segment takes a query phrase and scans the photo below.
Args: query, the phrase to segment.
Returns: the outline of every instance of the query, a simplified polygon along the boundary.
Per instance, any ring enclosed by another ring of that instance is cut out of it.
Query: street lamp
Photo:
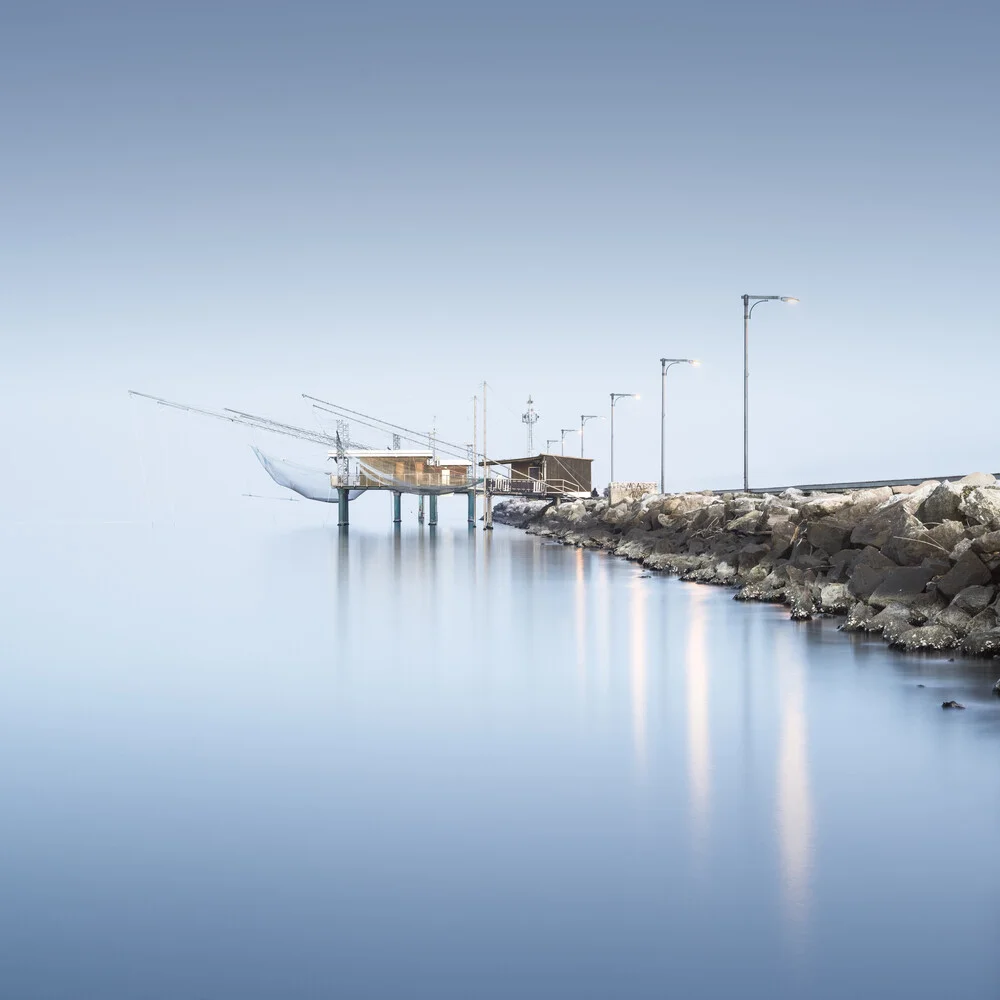
[[[581,459],[584,457],[584,428],[587,421],[591,419],[601,419],[600,415],[591,415],[583,414],[581,416],[580,433]]]
[[[665,494],[665,391],[667,371],[675,365],[685,363],[695,367],[701,363],[695,359],[683,359],[661,358],[661,446],[660,493]]]
[[[743,482],[744,492],[749,492],[748,477],[748,420],[749,414],[748,391],[749,380],[748,359],[748,342],[749,322],[753,309],[762,302],[777,301],[793,304],[799,301],[796,297],[770,295],[760,296],[744,294],[742,298],[744,309],[744,459]]]
[[[545,449],[547,454],[551,453],[549,450],[553,445],[559,441],[559,439],[546,439],[546,447]]]
[[[567,429],[561,429],[561,455],[565,456],[565,434],[575,432],[578,430],[575,428],[569,428]]]
[[[611,402],[610,451],[610,482],[614,482],[613,466],[614,458],[614,410],[617,400],[624,398],[633,398],[638,399],[640,395],[632,393],[610,393]]]

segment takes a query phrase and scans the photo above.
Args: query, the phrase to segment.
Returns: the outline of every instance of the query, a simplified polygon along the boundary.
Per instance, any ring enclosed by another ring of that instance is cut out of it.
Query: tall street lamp
[[[626,398],[633,398],[638,399],[640,395],[633,393],[610,393],[611,404],[610,447],[610,482],[614,482],[614,411],[616,403],[619,399]]]
[[[558,442],[559,439],[547,439],[546,442],[545,450],[547,454],[551,454],[550,449],[554,444]]]
[[[771,295],[752,295],[744,294],[742,298],[744,309],[744,459],[743,482],[744,492],[749,492],[748,477],[748,426],[749,410],[748,395],[749,381],[748,358],[748,342],[749,322],[753,309],[762,302],[773,301],[777,300],[786,303],[798,303],[798,299],[794,297]]]
[[[692,366],[697,366],[701,363],[695,359],[683,359],[661,358],[661,422],[660,493],[665,494],[665,392],[667,371],[675,365],[685,363]]]
[[[565,433],[572,433],[578,430],[575,428],[565,428],[561,430],[561,455],[565,456]]]
[[[591,419],[601,419],[600,415],[593,415],[581,414],[580,435],[580,447],[581,449],[580,454],[582,459],[584,456],[584,428],[587,421]]]

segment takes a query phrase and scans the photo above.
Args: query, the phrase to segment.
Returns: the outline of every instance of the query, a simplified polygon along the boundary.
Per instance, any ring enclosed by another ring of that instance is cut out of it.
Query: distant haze
[[[766,304],[755,310],[751,335],[751,484],[1000,471],[995,432],[996,284],[999,233],[996,14],[988,4],[532,4],[107,3],[25,3],[6,13],[0,40],[0,325],[4,346],[0,385],[6,518],[133,517],[146,506],[141,483],[156,474],[156,503],[235,505],[249,488],[270,488],[241,434],[128,400],[128,387],[211,406],[237,406],[312,425],[303,390],[460,441],[472,440],[472,396],[489,380],[491,452],[518,453],[526,446],[521,415],[530,392],[539,411],[538,446],[590,413],[607,414],[609,391],[641,393],[616,408],[616,479],[659,479],[659,357],[700,357],[701,369],[673,368],[668,381],[668,487],[699,488],[739,484],[742,466],[742,292],[799,296],[800,305]],[[588,423],[585,440],[600,484],[608,479],[608,420]]]

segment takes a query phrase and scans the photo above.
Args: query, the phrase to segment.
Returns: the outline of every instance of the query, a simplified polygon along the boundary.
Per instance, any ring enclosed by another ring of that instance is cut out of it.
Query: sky
[[[660,356],[700,358],[701,368],[674,367],[667,382],[667,488],[736,487],[742,477],[742,293],[798,296],[799,305],[764,304],[754,312],[750,334],[751,486],[1000,471],[994,430],[995,282],[999,264],[997,12],[985,3],[504,3],[37,2],[8,10],[0,37],[0,412],[6,484],[0,510],[7,519],[130,518],[151,500],[197,510],[235,508],[245,492],[277,492],[257,466],[245,434],[128,398],[130,387],[208,407],[232,406],[314,426],[303,391],[461,442],[472,440],[472,397],[489,383],[491,453],[518,454],[527,447],[520,417],[530,393],[540,415],[535,444],[608,409],[610,391],[641,394],[615,408],[615,478],[654,481],[660,477]],[[584,439],[598,485],[608,481],[609,422],[591,421]],[[309,458],[298,445],[277,439],[272,452]]]

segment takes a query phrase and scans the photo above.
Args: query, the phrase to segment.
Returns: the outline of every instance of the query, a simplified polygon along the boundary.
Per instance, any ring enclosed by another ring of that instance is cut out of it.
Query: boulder
[[[904,567],[889,572],[868,598],[868,602],[876,607],[886,607],[892,604],[911,604],[921,593],[934,575],[932,571],[922,567]]]
[[[911,489],[907,492],[903,492],[882,503],[877,509],[883,511],[888,511],[894,509],[902,509],[913,514],[921,505],[941,484],[936,480],[930,480],[922,483],[918,486]]]
[[[770,547],[765,544],[746,544],[740,548],[738,555],[738,571],[741,576],[745,576],[752,569],[766,556],[770,553]]]
[[[994,686],[992,690],[994,695],[1000,697],[1000,679],[998,679]]]
[[[852,530],[851,543],[856,546],[871,546],[881,549],[893,536],[904,536],[916,529],[914,525],[921,525],[905,508],[898,506],[877,509],[869,516],[864,519]]]
[[[964,710],[966,706],[954,700],[950,700],[942,703],[942,709],[953,709]]]
[[[992,657],[1000,654],[1000,627],[983,632],[970,633],[964,640],[961,647],[963,653],[974,656],[987,657]]]
[[[982,554],[992,555],[1000,553],[1000,530],[995,531],[987,531],[972,540],[971,548],[976,552]]]
[[[893,604],[887,606],[865,622],[863,626],[864,631],[882,633],[891,624],[895,626],[900,625],[904,626],[900,633],[910,627],[908,608],[898,604]]]
[[[831,556],[829,569],[827,575],[831,582],[846,582],[850,574],[861,555],[862,550],[852,549],[843,549]]]
[[[949,554],[949,561],[956,563],[972,548],[974,539],[970,537],[962,537],[956,544]]]
[[[787,518],[769,518],[768,522],[771,532],[772,541],[771,550],[772,557],[776,559],[786,557],[789,553],[796,536],[797,525]]]
[[[846,619],[841,628],[845,631],[851,632],[858,631],[867,631],[866,625],[876,616],[877,612],[871,607],[863,602],[857,602],[850,609]]]
[[[888,574],[898,568],[891,560],[881,554],[877,549],[869,547],[863,550],[857,558],[848,578],[848,589],[851,594],[860,600],[867,601],[876,588],[881,584]]]
[[[951,569],[937,581],[937,590],[946,597],[952,599],[961,591],[968,587],[979,585],[985,585],[991,583],[991,575],[989,570],[975,553],[971,551],[965,551]]]
[[[994,487],[984,487],[976,486],[966,492],[960,503],[960,510],[970,523],[978,523],[984,525],[991,530],[1000,529],[1000,491]]]
[[[960,608],[950,606],[932,617],[932,623],[946,626],[958,636],[963,637],[971,631],[972,617],[965,611]]]
[[[962,496],[961,488],[953,484],[945,482],[935,488],[923,501],[916,510],[916,515],[922,522],[931,524],[956,519],[960,516],[960,503]]]
[[[852,513],[859,513],[870,510],[890,499],[893,495],[891,487],[882,487],[859,490],[851,493],[852,503]]]
[[[895,616],[886,622],[882,630],[882,635],[884,640],[891,645],[898,645],[901,641],[903,636],[914,628],[914,624],[905,617],[897,617]]]
[[[936,624],[912,628],[906,631],[894,643],[909,652],[921,650],[934,650],[938,651],[952,648],[958,644],[955,634],[945,626]]]
[[[727,523],[725,527],[727,531],[740,534],[750,535],[759,533],[762,528],[766,518],[761,512],[753,510],[736,517]]]
[[[991,585],[973,585],[962,590],[953,597],[952,605],[957,607],[967,612],[971,615],[976,615],[987,608],[993,600],[997,589]]]
[[[842,550],[848,545],[853,526],[834,517],[825,517],[808,525],[807,537],[810,544],[816,548],[832,555]]]
[[[821,494],[812,496],[798,506],[803,518],[816,519],[831,515],[851,505],[852,499],[849,493],[842,493],[838,494]]]
[[[854,599],[843,583],[827,583],[820,588],[819,601],[819,610],[824,613],[840,614],[849,611],[854,603]]]
[[[946,555],[947,549],[942,552],[937,543],[928,538],[926,530],[916,517],[905,512],[895,522],[895,533],[891,535],[881,548],[883,554],[897,564],[903,566],[918,566],[929,555],[939,552]]]
[[[927,530],[924,537],[938,547],[942,554],[946,555],[952,551],[957,543],[965,537],[966,531],[965,526],[958,520],[945,520],[937,525]]]
[[[1000,625],[1000,620],[995,609],[992,607],[984,609],[974,616],[969,624],[969,633],[988,631]]]
[[[991,474],[980,472],[974,472],[964,477],[958,481],[960,486],[983,486],[987,487],[997,485],[996,477]]]

